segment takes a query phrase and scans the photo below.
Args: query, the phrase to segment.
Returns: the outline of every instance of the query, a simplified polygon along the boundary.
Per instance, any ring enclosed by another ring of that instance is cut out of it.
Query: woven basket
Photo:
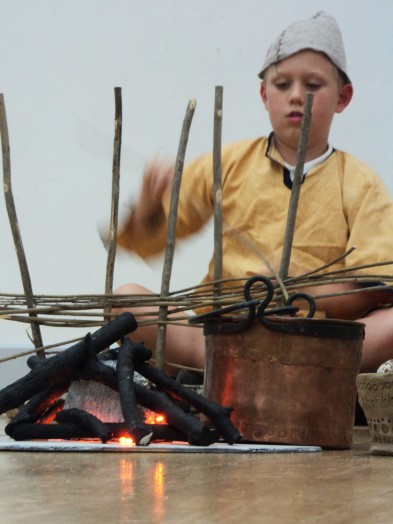
[[[357,386],[359,402],[365,413],[371,433],[371,443],[370,450],[372,454],[385,455],[393,455],[393,373],[364,373],[357,376]]]

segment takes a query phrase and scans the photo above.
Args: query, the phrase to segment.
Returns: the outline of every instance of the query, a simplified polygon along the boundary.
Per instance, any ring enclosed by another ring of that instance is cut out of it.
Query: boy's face
[[[261,96],[270,118],[274,133],[276,146],[285,160],[293,166],[296,162],[297,152],[300,136],[300,130],[306,93],[314,94],[311,125],[307,149],[306,161],[316,158],[326,151],[330,127],[335,113],[341,113],[349,103],[353,92],[351,84],[344,84],[340,83],[338,70],[324,54],[309,50],[298,53],[270,67],[266,72],[261,87]]]

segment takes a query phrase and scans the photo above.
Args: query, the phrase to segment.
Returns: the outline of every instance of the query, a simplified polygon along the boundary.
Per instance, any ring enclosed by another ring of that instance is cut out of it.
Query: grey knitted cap
[[[350,81],[347,74],[346,65],[346,59],[343,41],[340,29],[336,21],[333,17],[322,11],[320,11],[312,17],[308,19],[296,22],[283,31],[273,43],[268,50],[266,58],[259,76],[263,78],[264,73],[269,66],[291,56],[300,51],[308,49],[324,53],[345,75],[347,80]]]

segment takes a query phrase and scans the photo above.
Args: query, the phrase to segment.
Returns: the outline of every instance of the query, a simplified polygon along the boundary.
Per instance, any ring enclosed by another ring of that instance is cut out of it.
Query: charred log
[[[61,412],[63,409],[65,404],[65,400],[63,398],[59,398],[59,399],[52,403],[49,407],[40,418],[37,423],[44,424],[50,424],[55,420],[57,413]]]
[[[145,362],[141,362],[136,367],[137,371],[160,388],[170,395],[186,401],[197,410],[206,416],[218,430],[227,443],[233,444],[241,440],[241,433],[234,427],[230,419],[230,416],[233,409],[228,407],[223,407],[197,393],[192,389],[184,386],[171,377],[166,375],[157,368]]]
[[[145,388],[135,383],[135,389],[138,403],[147,408],[157,413],[165,413],[166,420],[169,424],[187,435],[189,444],[200,446],[207,446],[217,441],[219,436],[217,432],[208,428],[204,425],[193,415],[185,412],[175,405],[165,393],[151,389]]]
[[[116,370],[120,400],[123,415],[126,426],[129,433],[132,437],[137,445],[148,445],[153,434],[142,421],[138,409],[135,391],[135,385],[133,380],[134,376],[134,365],[133,358],[135,351],[135,346],[129,339],[123,338],[121,350],[118,353]]]
[[[112,368],[102,362],[96,358],[88,358],[80,368],[76,370],[72,377],[73,380],[81,380],[94,381],[107,386],[116,391],[118,391],[118,384],[116,371]]]
[[[89,431],[93,435],[98,438],[104,443],[111,439],[112,435],[106,424],[93,415],[83,410],[75,408],[64,410],[57,414],[56,419],[59,423],[74,423]]]
[[[165,393],[146,388],[134,383],[135,392],[137,403],[157,413],[164,413],[168,423],[176,429],[187,436],[189,444],[207,446],[218,440],[219,435],[205,426],[197,419],[193,415],[185,413],[171,401]],[[94,380],[115,390],[118,390],[118,385],[117,376],[115,370],[95,359],[95,360],[90,359],[78,373],[79,379]]]
[[[86,341],[84,340],[48,359],[47,359],[40,365],[36,365],[27,375],[0,391],[0,413],[19,407],[26,401],[49,386],[55,385],[59,380],[59,376],[62,382],[66,382],[80,365],[81,366],[86,358]],[[122,313],[121,315],[95,332],[91,337],[91,343],[96,353],[103,350],[107,347],[132,331],[136,329],[137,325],[135,318],[129,313]]]
[[[176,398],[184,400],[207,417],[220,432],[223,438],[230,444],[240,441],[241,435],[238,430],[234,427],[230,419],[232,408],[223,407],[216,403],[207,399],[190,388],[184,386],[157,368],[145,362],[151,357],[151,351],[145,348],[143,345],[134,343],[128,339],[127,346],[133,345],[135,368],[139,373],[170,395]],[[123,352],[121,348],[119,355]]]
[[[53,404],[67,391],[69,384],[67,383],[59,383],[55,387],[49,388],[39,393],[33,397],[26,403],[22,406],[17,414],[5,428],[6,434],[13,438],[13,430],[18,426],[28,424],[33,424],[45,418],[48,413],[53,413]]]
[[[65,440],[87,438],[95,438],[91,434],[90,430],[75,424],[22,424],[13,428],[12,433],[8,433],[10,437],[17,441],[34,440],[60,439]]]
[[[34,369],[42,365],[43,361],[43,359],[42,359],[36,355],[33,355],[28,358],[26,363],[30,369]]]
[[[47,424],[29,424],[25,423],[13,428],[12,438],[16,441],[58,439],[66,440],[81,439],[99,439],[100,437],[90,428],[84,427],[79,424],[71,423]],[[152,442],[172,441],[183,442],[187,442],[187,437],[182,433],[167,425],[147,425],[153,433]],[[117,439],[124,436],[130,436],[127,432],[125,424],[119,423],[109,423],[105,424],[113,439]]]

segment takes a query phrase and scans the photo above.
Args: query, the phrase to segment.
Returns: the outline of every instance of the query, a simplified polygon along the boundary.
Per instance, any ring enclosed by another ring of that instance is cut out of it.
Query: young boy
[[[257,274],[271,274],[261,261],[260,252],[277,273],[280,262],[294,169],[296,162],[305,97],[308,92],[314,95],[312,117],[289,270],[289,275],[294,276],[317,269],[341,256],[351,247],[357,247],[352,254],[336,263],[330,270],[388,261],[393,259],[393,204],[383,183],[369,167],[344,152],[334,149],[329,143],[329,133],[334,114],[343,112],[351,101],[353,89],[347,73],[344,48],[340,31],[335,19],[321,11],[310,19],[295,23],[281,33],[269,50],[260,75],[262,101],[269,115],[273,131],[269,137],[238,142],[222,149],[223,222],[223,278],[246,277]],[[174,166],[152,163],[145,171],[140,198],[119,236],[119,245],[145,258],[157,253],[165,247],[169,194]],[[393,309],[381,306],[390,301],[390,293],[377,291],[372,293],[359,293],[317,301],[317,305],[328,317],[362,321],[367,326],[361,366],[361,371],[375,371],[381,363],[393,357]],[[180,239],[197,231],[210,219],[213,210],[212,169],[212,155],[206,155],[187,166],[184,171],[179,203],[177,235]],[[204,342],[202,330],[170,325],[167,332],[166,360],[199,369],[204,368]],[[143,340],[148,347],[155,348],[155,328],[142,326],[134,336]],[[120,287],[117,293],[130,294],[149,293],[136,284]],[[357,288],[355,284],[336,284],[323,289],[324,293]],[[213,280],[213,268],[210,262],[206,282]],[[385,275],[393,275],[393,265],[382,268]],[[375,268],[364,269],[363,274],[375,274]],[[320,288],[308,292],[323,293]]]

